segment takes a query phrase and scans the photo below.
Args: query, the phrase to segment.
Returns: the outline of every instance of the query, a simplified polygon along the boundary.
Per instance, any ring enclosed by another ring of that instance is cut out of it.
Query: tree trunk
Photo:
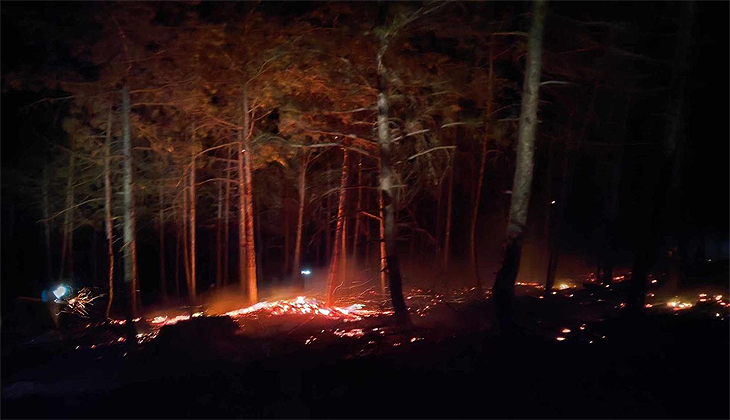
[[[217,181],[217,218],[216,241],[216,289],[220,290],[222,286],[222,259],[223,255],[222,248],[222,213],[223,203],[222,181]]]
[[[223,243],[224,247],[223,278],[223,284],[226,285],[229,283],[229,270],[230,266],[229,238],[230,240],[229,231],[230,195],[230,190],[232,165],[230,161],[231,157],[230,149],[228,155],[229,161],[225,164],[227,165],[226,172],[226,182],[224,208],[224,230],[223,235],[224,239]]]
[[[446,281],[447,277],[445,273],[448,269],[450,256],[450,241],[452,217],[454,181],[454,170],[455,166],[456,152],[454,151],[452,160],[450,170],[448,189],[447,208],[445,234],[443,256],[443,266],[442,264],[443,280],[444,286],[446,286]]]
[[[175,272],[174,276],[175,288],[175,293],[176,299],[180,300],[180,281],[179,270],[180,244],[181,246],[180,239],[180,235],[179,230],[176,234],[175,257]]]
[[[380,216],[379,223],[379,238],[378,243],[379,247],[380,287],[382,295],[386,293],[386,263],[385,233],[384,222],[385,224],[384,207],[382,193],[379,189],[378,192],[378,203]]]
[[[194,149],[191,148],[190,188],[190,272],[189,298],[191,305],[195,305],[197,300],[196,264],[196,202],[196,161]],[[193,126],[193,142],[195,139],[195,130]]]
[[[524,231],[526,224],[534,165],[534,151],[537,123],[537,116],[541,67],[542,43],[546,3],[542,0],[533,0],[532,24],[528,37],[528,52],[523,90],[522,105],[518,136],[517,155],[505,249],[504,260],[495,280],[493,291],[498,316],[503,326],[508,328],[512,323],[512,304],[514,293],[514,285],[519,267]]]
[[[126,85],[122,88],[123,105],[122,116],[124,165],[123,178],[124,216],[123,236],[124,236],[123,254],[124,268],[124,279],[125,289],[128,290],[129,296],[126,303],[129,307],[129,312],[132,317],[136,316],[138,307],[136,269],[135,210],[133,190],[133,182],[130,123],[130,105],[129,94]]]
[[[247,244],[246,217],[246,201],[245,184],[244,161],[244,146],[245,128],[239,131],[238,160],[237,158],[239,202],[239,247],[238,251],[239,273],[239,285],[242,292],[247,294],[247,285],[246,281],[247,275],[246,269],[247,259]]]
[[[289,274],[290,264],[290,228],[289,215],[287,211],[286,198],[286,189],[283,183],[282,186],[282,194],[281,201],[282,205],[283,241],[283,263],[282,278]]]
[[[482,140],[482,149],[479,173],[478,179],[475,191],[475,197],[472,211],[470,233],[470,253],[472,269],[473,274],[477,291],[481,293],[482,289],[482,282],[479,273],[477,261],[476,246],[476,230],[478,219],[478,214],[481,198],[482,187],[484,179],[489,141],[488,134],[490,127],[485,130],[485,136]],[[487,120],[491,119],[492,113],[493,79],[493,43],[490,38],[489,47],[489,55],[488,59],[489,63],[487,94]]]
[[[256,237],[256,245],[257,243],[256,252],[256,272],[257,278],[262,278],[263,274],[262,270],[264,266],[265,262],[266,254],[266,244],[262,236],[262,230],[258,228],[254,229]],[[255,222],[254,226],[262,226],[261,219],[261,212],[254,211],[254,216],[253,218]],[[259,205],[254,203],[253,209],[258,209]],[[259,199],[254,199],[255,201]]]
[[[73,247],[72,243],[73,217],[74,210],[73,208],[74,202],[73,191],[73,187],[75,163],[75,154],[73,151],[73,146],[71,146],[72,150],[69,157],[67,184],[66,187],[66,195],[64,219],[64,227],[61,254],[61,261],[59,275],[59,281],[61,281],[65,272],[65,267],[68,258],[69,271],[68,269],[69,276],[73,274],[71,268],[72,252],[70,251]]]
[[[106,137],[105,137],[104,160],[104,175],[105,197],[105,229],[107,241],[108,271],[108,300],[105,314],[106,318],[110,318],[110,313],[114,295],[114,286],[113,282],[114,266],[113,236],[112,201],[112,196],[110,176],[110,159],[111,137],[111,130],[112,114],[110,109],[108,117]]]
[[[191,273],[190,275],[189,236],[188,219],[189,215],[188,208],[188,175],[183,175],[183,212],[182,216],[183,226],[183,261],[186,287],[188,290],[188,295],[190,294],[189,290],[191,279],[190,281]]]
[[[343,160],[340,185],[338,211],[337,216],[334,248],[333,246],[328,276],[327,285],[327,298],[326,303],[328,307],[334,305],[335,291],[339,286],[336,282],[339,272],[339,266],[341,262],[341,243],[344,238],[344,213],[346,194],[346,190],[348,171],[348,150],[343,148]]]
[[[681,183],[679,177],[682,158],[682,149],[681,132],[684,121],[683,112],[685,97],[692,31],[696,5],[692,2],[682,3],[682,21],[676,50],[673,80],[674,91],[670,103],[669,117],[663,142],[661,167],[658,182],[654,190],[654,205],[649,216],[648,228],[637,241],[638,247],[632,271],[630,297],[627,302],[627,308],[631,314],[640,314],[644,310],[647,274],[660,253],[659,237],[662,224],[667,233],[674,236],[679,217],[680,191],[678,187]],[[679,262],[674,256],[670,260],[670,271],[679,271]],[[670,272],[670,276],[679,274]]]
[[[331,230],[332,202],[332,197],[331,172],[331,166],[329,160],[327,163],[327,192],[326,206],[325,229],[325,258],[332,255],[332,240]],[[330,264],[332,263],[330,260]]]
[[[257,279],[257,268],[254,223],[253,188],[252,175],[251,148],[249,143],[249,139],[252,134],[249,114],[248,101],[244,88],[243,101],[245,135],[243,139],[245,153],[243,155],[243,162],[244,166],[246,187],[245,191],[246,197],[246,210],[245,214],[246,218],[246,228],[249,235],[247,243],[248,265],[248,297],[251,304],[258,302]]]
[[[358,176],[357,183],[358,187],[357,192],[358,193],[356,207],[355,222],[353,236],[353,243],[352,248],[353,254],[353,266],[358,270],[358,238],[360,234],[360,213],[362,210],[361,206],[362,204],[362,157],[360,154],[358,162]]]
[[[613,274],[614,262],[617,244],[616,241],[616,233],[619,208],[619,201],[620,187],[622,175],[624,147],[630,109],[630,97],[627,97],[624,121],[620,134],[619,145],[612,168],[609,202],[607,210],[607,216],[604,224],[606,232],[605,237],[605,245],[602,262],[602,267],[604,271],[602,284],[610,284],[613,279]]]
[[[570,134],[568,134],[561,172],[561,182],[560,191],[556,199],[551,200],[549,206],[549,217],[547,229],[548,241],[548,262],[545,287],[545,296],[549,295],[554,285],[557,266],[560,254],[561,232],[562,232],[564,207],[567,200],[567,195],[568,186],[571,181],[573,172],[573,158],[571,158],[573,152],[570,145]],[[555,201],[555,205],[551,202]]]
[[[162,183],[160,182],[158,189],[159,197],[158,221],[159,227],[159,255],[160,277],[159,281],[160,293],[162,301],[166,303],[168,298],[167,294],[165,262],[164,228],[164,214],[163,210],[164,202],[164,192]]]
[[[98,286],[97,284],[98,274],[98,258],[97,241],[98,243],[97,236],[97,231],[95,226],[92,231],[91,247],[92,269],[92,286],[95,290]]]
[[[341,235],[342,236],[340,244],[341,244],[341,258],[340,271],[339,275],[341,278],[340,285],[345,287],[349,286],[348,279],[346,275],[347,269],[347,254],[346,250],[347,240],[347,207],[345,203],[343,218],[343,223]]]
[[[48,194],[49,182],[48,175],[48,171],[46,167],[44,167],[43,172],[42,194],[43,206],[43,213],[44,227],[45,241],[47,265],[47,271],[46,280],[50,281],[53,275],[52,268],[51,239],[50,241],[50,210]]]
[[[302,280],[301,273],[302,236],[303,232],[303,220],[305,204],[306,180],[306,175],[309,158],[309,151],[305,149],[302,152],[301,163],[298,186],[299,200],[295,245],[294,253],[293,274],[295,280],[295,284],[300,290],[304,290],[304,284]]]
[[[400,323],[410,323],[409,317],[402,291],[402,280],[400,270],[400,264],[397,251],[397,228],[395,224],[395,213],[397,209],[397,198],[393,190],[394,179],[391,161],[391,142],[388,115],[388,85],[387,74],[383,59],[387,48],[387,43],[381,38],[381,44],[377,55],[378,105],[378,144],[380,152],[380,170],[379,179],[384,220],[383,227],[384,233],[383,237],[390,292],[396,320]]]

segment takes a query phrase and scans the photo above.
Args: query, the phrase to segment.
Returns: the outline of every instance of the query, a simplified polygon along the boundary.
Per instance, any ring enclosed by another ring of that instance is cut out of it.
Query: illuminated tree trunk
[[[237,158],[239,202],[239,247],[238,251],[239,273],[239,285],[242,292],[247,293],[247,284],[246,280],[247,276],[246,266],[247,262],[247,246],[246,215],[246,201],[245,184],[244,161],[244,152],[245,148],[244,141],[245,133],[246,129],[239,130],[238,158]],[[247,117],[243,119],[247,122]]]
[[[332,207],[332,197],[331,190],[332,192],[331,177],[331,168],[329,160],[327,163],[327,197],[326,202],[325,235],[325,256],[332,256],[332,240],[331,229]]]
[[[378,203],[380,216],[379,221],[379,242],[378,240],[379,247],[380,285],[381,293],[386,294],[386,247],[384,238],[385,236],[385,232],[384,221],[385,221],[382,191],[378,190]]]
[[[387,96],[388,88],[387,74],[383,59],[388,44],[381,39],[381,44],[377,56],[378,100],[377,104],[378,110],[377,124],[378,128],[378,144],[380,152],[380,172],[379,176],[383,225],[382,226],[385,251],[385,259],[388,275],[390,292],[396,320],[401,323],[410,323],[409,317],[402,291],[402,281],[400,269],[400,264],[397,251],[397,228],[395,224],[395,214],[397,207],[396,197],[393,190],[393,170],[391,160],[391,142],[388,115],[388,100]]]
[[[175,272],[174,276],[175,288],[175,296],[179,301],[180,295],[180,280],[179,271],[180,247],[181,243],[179,230],[176,234],[175,257]]]
[[[253,197],[253,192],[251,150],[249,139],[252,134],[248,106],[248,100],[244,89],[243,101],[244,113],[244,125],[246,133],[243,139],[243,144],[244,148],[243,159],[246,187],[245,192],[246,198],[245,202],[246,206],[246,229],[249,234],[247,245],[248,262],[247,266],[248,270],[248,295],[250,303],[255,303],[258,301],[257,282],[257,266],[255,246],[254,216]]]
[[[73,187],[75,164],[75,154],[72,149],[69,158],[67,183],[66,188],[66,200],[65,202],[66,210],[64,214],[64,227],[61,254],[61,261],[59,275],[59,281],[62,280],[65,270],[66,261],[68,260],[68,272],[71,277],[73,274],[72,263],[73,235],[72,237],[73,227],[73,207],[74,203],[73,194],[74,187]]]
[[[347,149],[343,149],[343,160],[340,185],[338,211],[337,216],[334,248],[333,246],[328,276],[327,285],[327,305],[332,306],[334,302],[336,288],[339,287],[337,283],[337,279],[341,262],[341,251],[344,228],[344,213],[346,194],[346,190],[348,171],[348,153]]]
[[[191,148],[190,190],[190,272],[189,297],[191,305],[195,305],[197,298],[196,269],[196,183],[196,159],[194,153],[194,149]],[[193,129],[193,141],[194,139],[194,127]]]
[[[284,259],[283,264],[283,275],[285,276],[289,274],[290,264],[290,228],[289,215],[287,210],[285,189],[282,185],[282,196],[281,200],[282,204],[283,232],[283,255]]]
[[[105,316],[109,318],[114,296],[114,288],[113,279],[115,259],[114,260],[113,241],[112,197],[110,174],[110,159],[111,137],[111,130],[112,114],[110,108],[107,124],[107,130],[105,138],[104,157],[104,176],[105,198],[105,230],[107,242],[108,270],[108,298]]]
[[[257,278],[261,278],[263,274],[261,270],[265,263],[265,253],[266,249],[265,242],[262,236],[262,230],[257,228],[254,230],[256,237],[256,244],[258,244],[256,251],[256,272]],[[261,212],[254,212],[255,219],[255,226],[262,226],[261,219]],[[254,209],[258,208],[258,205],[254,205]]]
[[[188,216],[189,218],[188,207],[188,189],[187,182],[188,175],[183,175],[184,182],[183,193],[183,212],[182,216],[183,226],[183,261],[186,284],[186,288],[190,289],[190,272],[189,239]],[[190,293],[188,290],[188,296]]]
[[[216,288],[219,289],[222,287],[222,265],[223,261],[222,240],[222,216],[223,202],[222,181],[217,181],[217,219],[216,242]]]
[[[229,283],[229,266],[230,268],[229,257],[230,253],[229,246],[229,230],[230,194],[230,190],[232,166],[230,161],[231,157],[230,149],[229,151],[226,172],[226,182],[224,206],[224,230],[223,235],[224,239],[223,243],[224,247],[223,278],[223,284],[226,285]]]
[[[50,281],[53,275],[52,268],[51,239],[50,241],[50,211],[48,193],[48,186],[49,182],[48,177],[48,170],[44,166],[43,173],[42,192],[44,229],[47,265],[47,272],[46,279]]]
[[[298,190],[299,204],[298,209],[296,234],[294,254],[293,271],[296,286],[303,290],[304,286],[301,275],[301,260],[302,246],[303,220],[305,204],[306,180],[306,175],[309,159],[310,152],[306,149],[302,151],[300,173],[299,171]]]
[[[164,226],[164,214],[163,210],[164,202],[163,184],[160,182],[158,189],[159,201],[158,217],[159,231],[159,256],[160,274],[159,285],[161,297],[163,302],[167,302],[167,294],[165,262]]]
[[[362,204],[362,156],[359,156],[358,166],[357,193],[358,193],[356,207],[355,222],[353,236],[353,243],[352,248],[353,254],[353,265],[357,270],[358,264],[358,239],[360,235],[360,213],[362,210],[361,206]]]
[[[478,219],[478,212],[480,204],[482,188],[486,165],[488,146],[488,133],[491,127],[487,127],[484,138],[482,140],[482,149],[480,166],[473,207],[472,211],[470,233],[470,253],[472,269],[473,274],[477,291],[481,292],[482,288],[482,282],[479,274],[476,251],[476,230]],[[488,59],[489,63],[487,94],[487,119],[491,119],[492,114],[493,70],[493,43],[490,39],[489,46],[489,55]]]
[[[123,173],[124,223],[123,229],[124,243],[123,247],[124,275],[125,288],[129,291],[129,298],[127,303],[131,308],[130,312],[132,316],[136,316],[138,311],[136,258],[135,217],[135,209],[133,192],[132,167],[130,113],[130,104],[129,95],[126,85],[122,90],[123,107],[122,114],[124,168]]]
[[[343,219],[343,223],[341,235],[342,236],[340,244],[341,246],[341,254],[340,274],[341,278],[340,285],[349,286],[348,280],[346,276],[347,266],[347,253],[346,249],[347,241],[347,207],[345,204]]]
[[[497,312],[503,326],[510,326],[512,322],[512,304],[514,293],[514,285],[519,267],[524,231],[526,224],[534,165],[534,151],[537,126],[537,116],[541,67],[542,43],[546,3],[542,0],[533,1],[532,24],[528,37],[528,51],[523,89],[522,104],[518,136],[516,167],[512,192],[504,259],[494,283],[493,290]]]

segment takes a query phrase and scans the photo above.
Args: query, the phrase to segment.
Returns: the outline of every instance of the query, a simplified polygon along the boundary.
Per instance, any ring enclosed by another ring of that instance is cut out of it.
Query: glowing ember
[[[571,332],[572,331],[568,328],[564,328],[561,332],[566,334]]]
[[[558,341],[563,341],[567,338],[561,336],[557,336],[556,339]]]
[[[667,302],[667,306],[672,308],[676,311],[685,309],[689,308],[693,306],[693,304],[687,302],[683,302],[676,300],[671,301]]]
[[[98,299],[104,295],[92,296],[92,291],[88,288],[82,288],[77,294],[77,295],[67,301],[67,305],[61,311],[73,314],[86,318],[88,317],[87,306],[93,303],[97,299]],[[59,289],[62,288],[66,290],[65,286],[60,286]]]
[[[186,321],[190,319],[190,316],[186,315],[180,315],[169,319],[165,316],[159,316],[152,319],[151,323],[156,324],[161,324],[162,326],[169,325],[174,325],[181,321]]]
[[[353,329],[348,331],[336,329],[334,332],[334,334],[340,337],[360,337],[364,335],[364,333],[362,329]]]
[[[519,286],[524,286],[537,288],[541,288],[542,286],[541,284],[534,282],[516,282],[515,284]]]

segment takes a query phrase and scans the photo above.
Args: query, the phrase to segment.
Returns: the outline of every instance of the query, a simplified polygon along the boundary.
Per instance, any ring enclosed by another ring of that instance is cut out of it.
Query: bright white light
[[[59,299],[66,294],[68,290],[66,286],[62,285],[59,285],[53,292],[57,299]]]
[[[307,275],[307,276],[311,274],[311,270],[307,269],[303,269],[302,271],[301,269],[301,274],[303,275]]]
[[[553,200],[552,199],[551,204],[555,204],[556,202],[557,201]]]

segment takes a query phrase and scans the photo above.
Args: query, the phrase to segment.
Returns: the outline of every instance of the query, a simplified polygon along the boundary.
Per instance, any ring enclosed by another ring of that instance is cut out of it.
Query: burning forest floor
[[[130,346],[124,338],[124,321],[85,325],[22,342],[3,343],[2,416],[31,418],[290,417],[392,418],[513,417],[558,418],[653,417],[728,418],[728,379],[728,296],[710,292],[662,300],[649,291],[646,314],[640,319],[629,319],[624,312],[625,282],[619,282],[610,287],[563,284],[547,298],[536,284],[518,284],[516,303],[518,333],[506,337],[495,332],[489,292],[480,295],[469,289],[446,295],[416,288],[406,295],[414,326],[404,328],[392,323],[389,302],[375,293],[366,294],[329,308],[316,298],[294,297],[223,312],[189,308],[186,313],[153,314],[135,321],[139,346]]]

